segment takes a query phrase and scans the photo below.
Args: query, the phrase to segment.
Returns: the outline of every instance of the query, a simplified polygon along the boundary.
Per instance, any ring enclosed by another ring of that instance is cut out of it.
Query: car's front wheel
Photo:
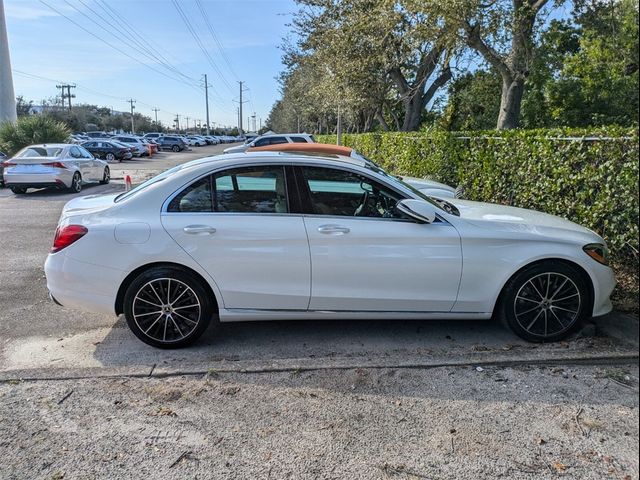
[[[164,267],[157,267],[146,271],[133,280],[126,292],[124,299],[124,311],[127,322],[133,333],[142,341],[155,347],[164,348],[180,348],[191,344],[202,335],[216,315],[214,303],[204,286],[194,277],[179,269]]]
[[[498,314],[503,322],[520,337],[530,342],[551,342],[560,340],[576,329],[581,322],[589,316],[589,287],[577,268],[562,262],[550,261],[532,265],[523,269],[512,277],[502,293]]]
[[[180,147],[178,145],[174,145],[172,148],[173,153],[174,152],[178,152],[180,151]]]

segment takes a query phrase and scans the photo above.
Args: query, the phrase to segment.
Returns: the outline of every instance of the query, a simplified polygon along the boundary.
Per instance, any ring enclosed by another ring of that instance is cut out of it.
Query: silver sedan
[[[78,145],[68,144],[40,144],[26,147],[4,163],[4,183],[16,194],[25,194],[28,188],[40,188],[47,187],[64,188],[76,193],[81,191],[83,183],[96,183],[107,184],[110,180],[110,172],[107,162],[96,158],[84,148]]]

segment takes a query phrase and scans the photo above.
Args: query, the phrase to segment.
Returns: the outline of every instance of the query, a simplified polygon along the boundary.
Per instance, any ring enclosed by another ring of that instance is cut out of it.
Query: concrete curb
[[[296,372],[328,370],[371,369],[393,368],[402,369],[427,369],[449,367],[500,367],[570,365],[624,365],[639,362],[638,351],[612,351],[596,353],[586,350],[582,352],[545,352],[545,355],[537,355],[533,352],[519,352],[515,354],[489,352],[475,353],[462,357],[444,355],[401,357],[367,358],[334,357],[328,358],[277,359],[260,362],[250,361],[207,361],[189,364],[165,365],[143,365],[112,367],[93,367],[74,369],[65,368],[53,369],[25,369],[0,372],[0,382],[88,379],[128,377],[142,378],[146,377],[161,378],[176,376],[234,373],[258,374],[280,372]]]

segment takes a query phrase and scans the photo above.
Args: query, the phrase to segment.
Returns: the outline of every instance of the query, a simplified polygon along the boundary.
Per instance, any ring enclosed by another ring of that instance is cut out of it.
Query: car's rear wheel
[[[581,322],[589,316],[589,288],[583,277],[577,269],[566,263],[549,261],[532,265],[525,268],[512,277],[503,292],[498,313],[504,323],[521,338],[533,342],[551,342],[560,340],[576,329]]]
[[[72,193],[77,193],[81,192],[82,188],[82,181],[80,173],[76,172],[73,176],[71,185],[69,189]]]
[[[174,145],[172,148],[173,153],[174,152],[178,152],[180,151],[180,147],[178,145]]]
[[[150,345],[161,348],[180,348],[191,344],[203,334],[216,314],[213,300],[203,285],[191,275],[181,270],[167,267],[157,267],[143,272],[129,285],[124,298],[124,311],[127,322],[133,333],[141,340]]]
[[[100,182],[100,184],[108,184],[110,181],[110,170],[108,166],[106,167],[105,168],[103,174],[103,178]]]
[[[113,153],[109,152],[110,153],[107,153],[105,157],[107,161],[114,161],[116,157],[115,156]]]
[[[11,191],[15,194],[24,194],[27,192],[27,188],[23,187],[11,187]]]

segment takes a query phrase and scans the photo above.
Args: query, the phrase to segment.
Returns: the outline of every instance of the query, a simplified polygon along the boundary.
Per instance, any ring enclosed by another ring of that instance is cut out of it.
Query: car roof
[[[185,168],[200,166],[211,164],[230,166],[241,166],[244,164],[267,163],[294,163],[298,162],[303,163],[319,163],[347,164],[360,167],[365,167],[367,162],[360,159],[342,155],[330,154],[322,154],[315,152],[307,154],[300,152],[288,152],[258,151],[247,153],[232,153],[202,158],[183,164]]]
[[[350,156],[354,152],[352,148],[344,146],[319,143],[283,143],[285,144],[280,144],[257,147],[249,147],[246,152],[272,151],[311,153],[315,152],[323,154],[332,154],[346,156]]]

